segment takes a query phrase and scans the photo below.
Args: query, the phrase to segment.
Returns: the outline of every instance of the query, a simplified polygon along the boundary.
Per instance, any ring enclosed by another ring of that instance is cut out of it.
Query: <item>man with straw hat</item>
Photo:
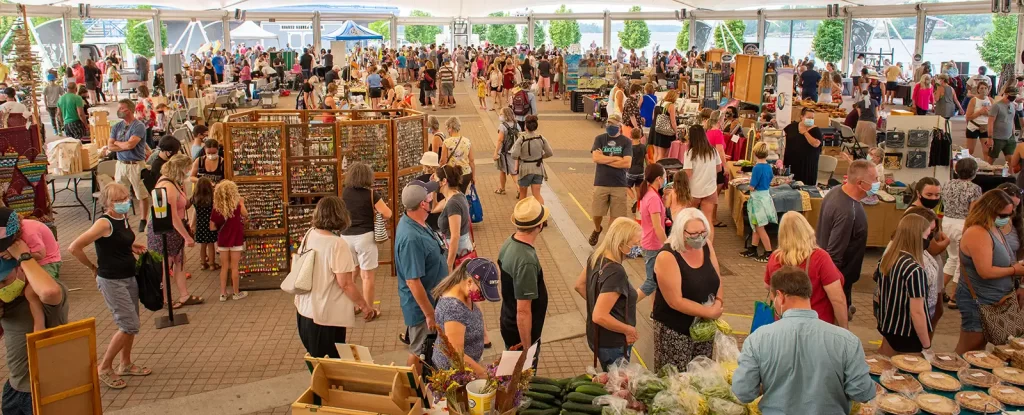
[[[497,263],[501,272],[501,297],[500,330],[507,349],[520,344],[524,350],[539,341],[546,315],[548,303],[548,295],[541,266],[535,248],[535,241],[545,226],[550,212],[532,196],[521,200],[515,205],[511,220],[517,231],[504,242],[500,250]],[[536,368],[537,362],[525,362]]]

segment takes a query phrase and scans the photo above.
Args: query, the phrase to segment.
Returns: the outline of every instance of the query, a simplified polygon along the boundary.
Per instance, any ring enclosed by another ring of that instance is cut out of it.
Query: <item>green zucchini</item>
[[[559,379],[555,380],[559,386],[563,388],[570,382],[571,378],[562,378],[564,379]]]
[[[589,415],[591,414],[585,413],[571,411],[564,409],[562,409],[559,415]]]
[[[554,415],[558,414],[560,410],[558,408],[546,409],[534,409],[533,408],[518,412],[522,415]]]
[[[563,402],[562,409],[570,411],[577,412],[588,413],[594,415],[601,415],[602,411],[602,407],[597,405],[585,404],[569,401],[571,402]]]
[[[577,392],[572,392],[567,395],[568,400],[572,402],[587,404],[592,404],[594,399],[598,396],[590,395],[585,393]]]
[[[586,384],[578,386],[574,391],[590,395],[599,396],[607,395],[608,393],[602,385],[596,384]]]
[[[558,394],[562,392],[561,388],[557,386],[543,383],[535,383],[531,382],[529,385],[529,391],[540,392],[553,395]]]
[[[529,409],[539,409],[544,410],[551,409],[556,408],[554,409],[559,409],[552,405],[543,401],[539,400],[533,400],[530,404]]]
[[[530,379],[530,383],[539,383],[552,385],[561,387],[562,386],[557,380],[549,378],[535,376]]]
[[[551,404],[558,401],[553,395],[541,392],[531,391],[527,391],[523,394],[528,397],[529,397],[535,401],[543,401],[549,404]]]

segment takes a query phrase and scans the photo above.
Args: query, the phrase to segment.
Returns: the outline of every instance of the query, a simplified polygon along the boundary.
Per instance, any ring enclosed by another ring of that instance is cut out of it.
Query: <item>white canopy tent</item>
[[[265,30],[257,25],[255,22],[250,21],[246,21],[236,28],[230,31],[231,40],[259,40],[278,39],[278,35]]]

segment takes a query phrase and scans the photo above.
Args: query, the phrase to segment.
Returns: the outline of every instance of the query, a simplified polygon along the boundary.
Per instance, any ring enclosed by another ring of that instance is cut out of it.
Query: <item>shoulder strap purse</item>
[[[305,247],[310,234],[314,228],[310,228],[306,233],[296,253],[292,255],[291,269],[285,279],[281,284],[281,289],[290,294],[296,295],[309,293],[312,287],[312,283],[316,254],[314,250],[306,250]]]
[[[966,284],[972,299],[978,306],[980,310],[983,334],[986,341],[995,345],[1001,345],[1006,344],[1011,336],[1018,337],[1024,334],[1024,314],[1020,309],[1015,290],[1011,292],[998,301],[992,304],[981,304],[971,282],[971,278],[966,272],[961,252],[960,264],[961,282]],[[1004,250],[1007,247],[1003,242]]]

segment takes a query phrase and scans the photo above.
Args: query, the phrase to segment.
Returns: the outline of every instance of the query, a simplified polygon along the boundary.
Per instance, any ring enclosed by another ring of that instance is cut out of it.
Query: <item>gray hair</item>
[[[373,184],[374,173],[368,164],[357,162],[349,166],[346,173],[344,183],[345,187],[360,188],[365,188],[370,189]]]
[[[877,172],[874,163],[865,159],[858,159],[851,163],[847,171],[848,178],[869,181],[877,175]]]
[[[672,230],[668,236],[667,241],[673,250],[680,251],[685,249],[685,225],[692,221],[697,220],[702,222],[705,228],[705,231],[710,233],[711,228],[709,222],[704,214],[699,209],[693,208],[685,208],[677,214],[673,220]]]
[[[452,116],[447,119],[444,126],[450,130],[458,132],[461,131],[461,122],[458,117]]]
[[[428,128],[434,131],[436,131],[440,130],[440,125],[438,120],[436,116],[430,115],[432,116],[428,116],[427,122],[428,126]]]

